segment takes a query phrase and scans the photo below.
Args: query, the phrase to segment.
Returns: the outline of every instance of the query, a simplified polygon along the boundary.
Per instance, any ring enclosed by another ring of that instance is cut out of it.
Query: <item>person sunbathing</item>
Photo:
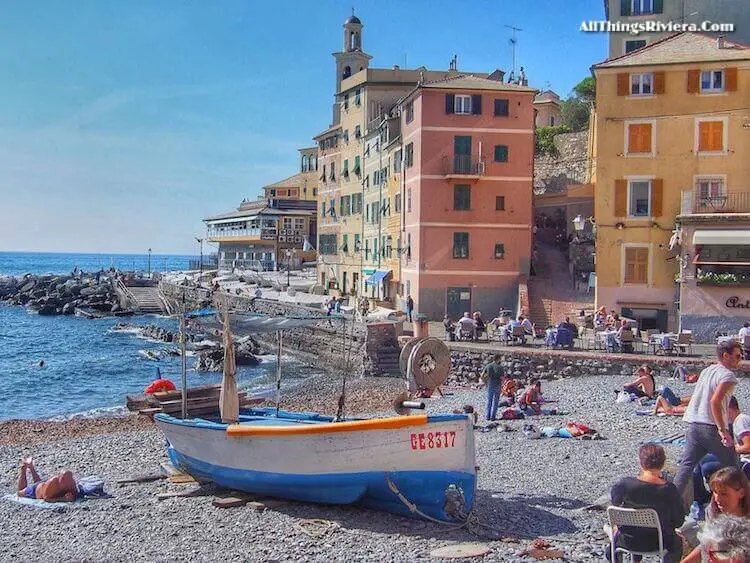
[[[43,481],[34,467],[33,460],[30,457],[21,459],[20,472],[17,485],[17,495],[20,497],[43,500],[47,502],[74,502],[78,494],[78,488],[71,471],[66,470],[62,471],[58,476]],[[30,486],[27,479],[27,469],[31,474],[33,482]]]
[[[656,389],[655,380],[650,368],[643,364],[637,371],[636,378],[623,386],[623,390],[639,398],[649,398],[653,397]],[[617,389],[616,392],[620,393]]]
[[[692,396],[681,397],[677,397],[678,404],[675,404],[668,399],[663,395],[659,395],[656,400],[653,414],[659,414],[663,413],[669,415],[683,415],[688,404]]]

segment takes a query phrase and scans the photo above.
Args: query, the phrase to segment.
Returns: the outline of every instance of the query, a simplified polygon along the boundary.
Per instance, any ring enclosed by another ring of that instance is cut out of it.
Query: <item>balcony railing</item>
[[[707,196],[695,190],[692,193],[692,198],[691,213],[700,214],[727,213],[750,213],[750,190],[744,191],[737,191],[720,193],[719,195]]]
[[[470,155],[455,155],[453,156],[445,156],[443,160],[443,168],[445,176],[472,176],[477,177],[484,174],[484,161]]]
[[[272,271],[276,270],[276,261],[241,259],[223,259],[219,261],[219,267],[222,269],[231,269],[235,268],[248,270],[261,271]]]
[[[207,238],[224,237],[250,237],[265,240],[272,240],[276,238],[277,233],[276,229],[262,228],[247,228],[245,229],[227,229],[223,230],[219,229],[208,229],[207,234]]]

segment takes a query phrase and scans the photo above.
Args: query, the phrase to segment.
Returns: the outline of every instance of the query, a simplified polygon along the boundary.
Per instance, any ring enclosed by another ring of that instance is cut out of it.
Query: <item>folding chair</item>
[[[694,354],[693,353],[692,348],[692,331],[683,331],[678,334],[675,344],[677,355],[680,355],[689,351],[690,355]]]
[[[608,534],[610,540],[611,560],[613,562],[617,561],[617,553],[627,553],[632,561],[633,555],[643,555],[657,554],[662,560],[668,551],[664,548],[662,530],[657,512],[653,508],[637,509],[633,509],[611,506],[607,508],[607,514],[609,522],[609,527],[605,528]],[[658,538],[658,550],[645,552],[633,551],[623,547],[616,546],[616,535],[617,529],[624,526],[651,529],[656,529]]]
[[[512,331],[510,337],[510,341],[513,343],[525,344],[526,332],[523,326],[516,326],[512,327]]]
[[[634,347],[635,341],[634,336],[631,330],[623,330],[620,339],[619,343],[620,347],[620,351],[624,353],[630,353],[634,352]]]

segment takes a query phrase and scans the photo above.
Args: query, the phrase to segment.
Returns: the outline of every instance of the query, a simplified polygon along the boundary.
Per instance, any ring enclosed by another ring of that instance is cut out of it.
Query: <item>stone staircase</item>
[[[529,300],[529,317],[539,328],[557,324],[563,320],[565,316],[576,315],[581,309],[590,310],[594,308],[594,295],[585,293],[577,290],[570,276],[567,258],[561,250],[553,244],[537,241],[538,258],[535,264],[536,275],[529,278],[528,286]]]
[[[167,312],[164,302],[159,293],[158,287],[129,287],[127,288],[135,307],[142,313],[148,313],[163,314]]]

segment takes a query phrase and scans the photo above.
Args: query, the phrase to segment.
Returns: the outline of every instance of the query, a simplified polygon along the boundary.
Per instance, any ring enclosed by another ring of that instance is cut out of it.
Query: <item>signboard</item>
[[[738,296],[732,296],[727,299],[725,303],[726,307],[736,309],[750,309],[750,300],[746,299],[744,300]]]

